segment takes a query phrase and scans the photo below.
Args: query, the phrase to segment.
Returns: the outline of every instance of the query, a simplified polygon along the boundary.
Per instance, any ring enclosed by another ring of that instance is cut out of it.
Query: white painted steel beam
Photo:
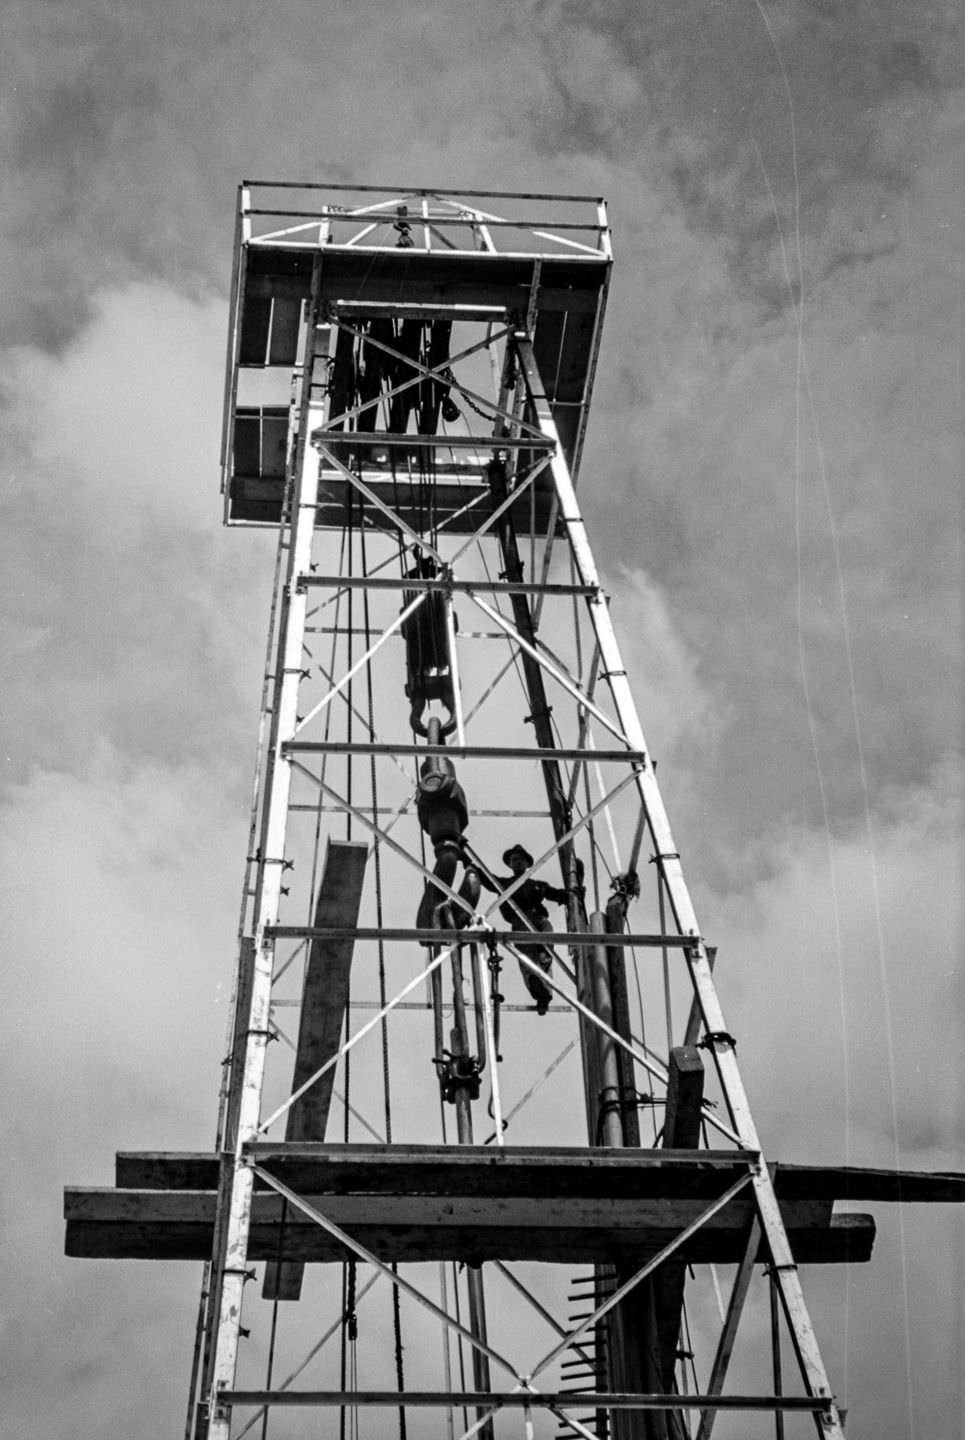
[[[704,1024],[706,1042],[713,1056],[734,1129],[745,1147],[759,1152],[760,1143],[737,1062],[734,1042],[727,1029],[713,982],[705,946],[653,767],[649,764],[635,774],[640,798],[656,851],[661,860],[669,903],[680,933],[695,938],[687,954],[695,996]],[[767,1167],[759,1161],[752,1181],[763,1231],[773,1257],[776,1278],[807,1393],[829,1402],[816,1421],[825,1440],[843,1440],[843,1429],[811,1322]],[[551,469],[566,530],[581,582],[594,588],[587,605],[602,660],[602,676],[607,682],[619,720],[631,747],[646,752],[647,748],[565,456],[557,443],[552,456]],[[513,335],[531,405],[548,440],[558,440],[556,425],[535,358],[532,342],[525,330]],[[637,855],[632,855],[629,864],[635,870]]]

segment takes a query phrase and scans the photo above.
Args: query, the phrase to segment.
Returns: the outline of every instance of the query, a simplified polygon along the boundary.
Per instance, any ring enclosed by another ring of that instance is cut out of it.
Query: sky
[[[609,200],[616,259],[580,491],[692,888],[720,953],[718,983],[768,1153],[802,1161],[963,1169],[962,971],[962,76],[954,6],[941,0],[765,1],[528,0],[230,4],[7,0],[0,58],[4,203],[0,217],[0,653],[4,657],[0,805],[8,990],[2,1016],[5,1296],[0,1302],[6,1431],[27,1440],[181,1434],[198,1278],[194,1268],[63,1260],[61,1187],[109,1182],[114,1150],[211,1146],[244,853],[271,572],[271,538],[221,528],[218,450],[234,199],[241,178],[601,193]],[[962,1216],[945,1207],[881,1208],[875,1260],[848,1277],[817,1277],[813,1308],[854,1440],[957,1440],[965,1428]]]

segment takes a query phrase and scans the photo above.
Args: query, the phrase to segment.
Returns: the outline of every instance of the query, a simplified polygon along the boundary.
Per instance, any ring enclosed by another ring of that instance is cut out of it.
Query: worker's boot
[[[554,993],[542,980],[539,975],[526,967],[520,966],[523,973],[524,982],[531,996],[536,1002],[537,1013],[541,1015],[547,1013]],[[551,959],[544,949],[532,950],[527,948],[526,952],[527,958],[532,959],[544,972],[549,973],[551,966]]]

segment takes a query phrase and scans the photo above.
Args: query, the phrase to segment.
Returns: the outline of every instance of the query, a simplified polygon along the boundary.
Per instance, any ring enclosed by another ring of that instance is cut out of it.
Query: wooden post
[[[353,937],[312,940],[304,975],[298,1039],[292,1086],[293,1094],[338,1051],[345,1021],[354,941]],[[366,843],[329,840],[315,908],[314,926],[354,929],[358,922],[368,849]],[[324,1141],[335,1075],[333,1066],[289,1108],[286,1124],[286,1141]],[[299,1300],[304,1269],[301,1263],[282,1260],[267,1264],[262,1291],[265,1299]]]

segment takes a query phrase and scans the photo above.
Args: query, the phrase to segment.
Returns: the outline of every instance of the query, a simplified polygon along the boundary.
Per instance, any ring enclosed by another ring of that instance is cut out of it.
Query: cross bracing
[[[799,1267],[869,1258],[875,1228],[869,1216],[837,1213],[835,1200],[881,1194],[882,1176],[767,1164],[713,978],[714,950],[697,919],[575,488],[610,267],[605,211],[542,220],[532,207],[550,199],[360,190],[348,204],[305,187],[245,187],[239,215],[225,427],[224,483],[228,521],[278,526],[279,549],[231,1030],[213,1155],[119,1155],[115,1190],[67,1193],[70,1252],[206,1260],[187,1436],[338,1433],[461,1436],[611,1435],[619,1440],[768,1433],[842,1435],[842,1422],[804,1299]],[[918,1179],[918,1198],[961,1198],[961,1176]]]

